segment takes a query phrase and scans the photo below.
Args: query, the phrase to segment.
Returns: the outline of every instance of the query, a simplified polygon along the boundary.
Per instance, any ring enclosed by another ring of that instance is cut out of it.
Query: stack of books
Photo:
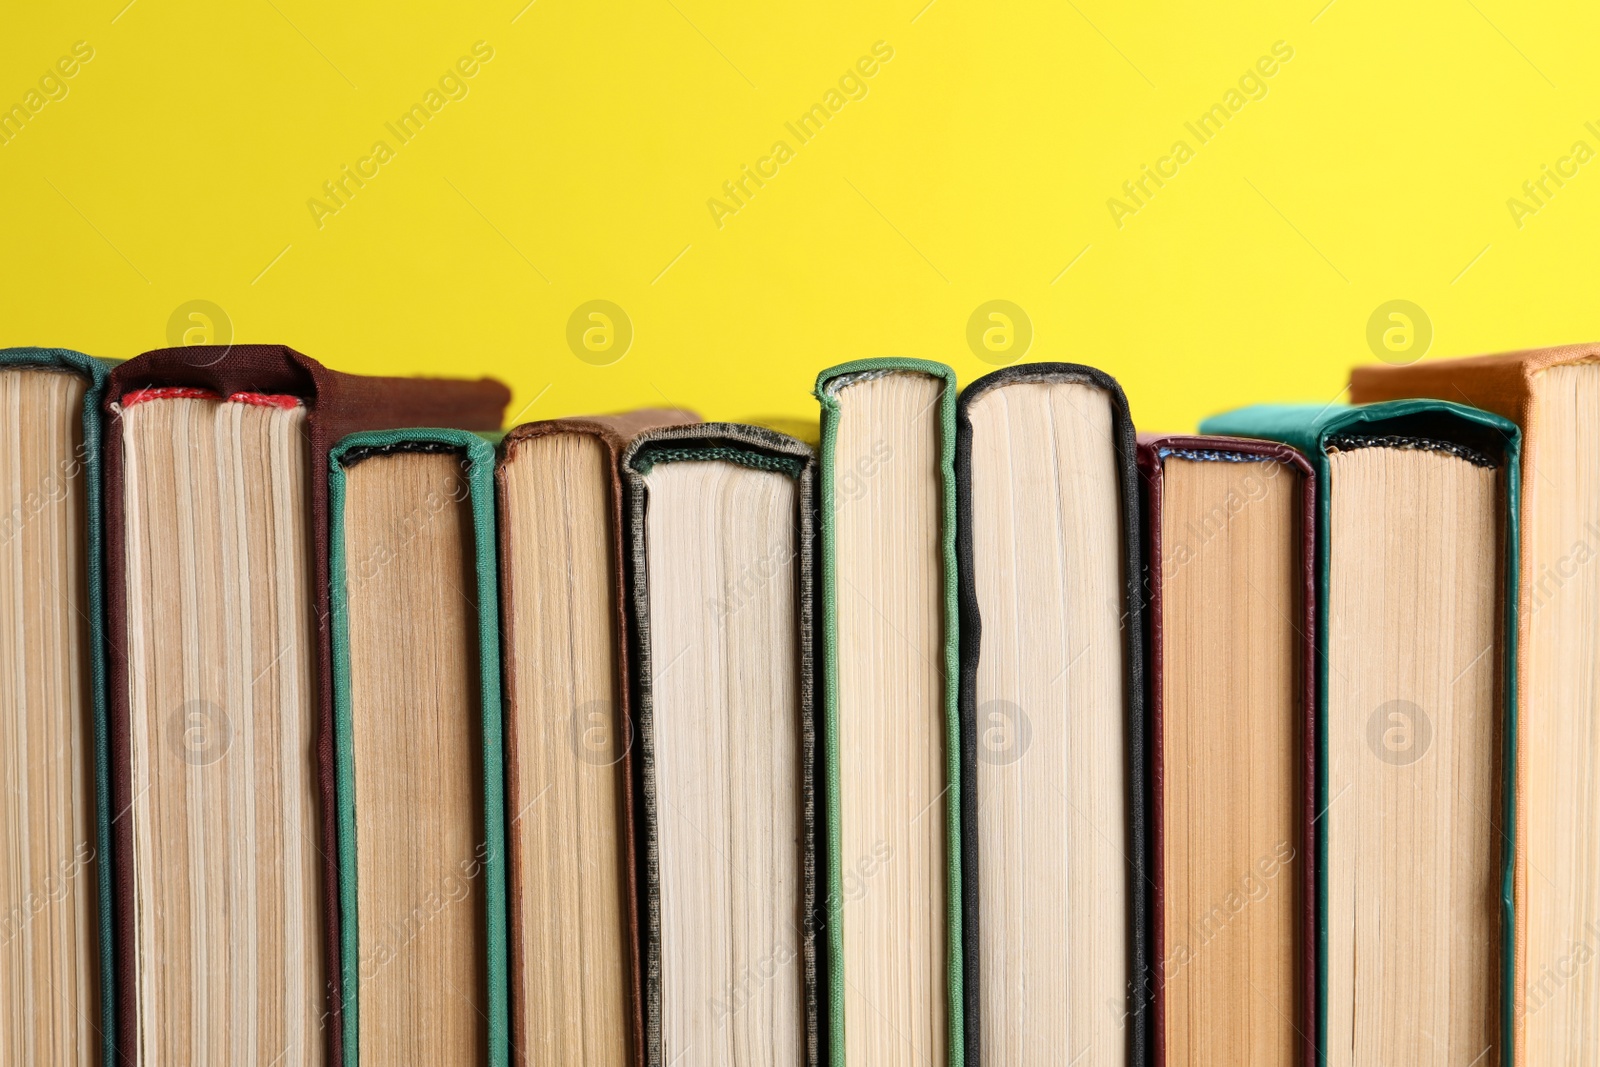
[[[820,441],[660,409],[501,427],[509,394],[499,382],[348,376],[280,345],[161,349],[118,364],[59,349],[7,349],[0,356],[0,1064],[957,1065],[961,1064],[1501,1065],[1592,1062],[1600,1031],[1600,345],[1355,370],[1349,404],[1250,407],[1207,419],[1198,435],[1139,435],[1118,383],[1085,365],[1018,364],[965,385],[937,362],[872,358],[819,375]]]

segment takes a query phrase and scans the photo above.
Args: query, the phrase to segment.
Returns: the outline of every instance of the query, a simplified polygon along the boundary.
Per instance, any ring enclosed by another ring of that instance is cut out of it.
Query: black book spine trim
[[[1148,866],[1146,740],[1142,526],[1135,433],[1125,395],[1115,379],[1092,367],[1067,363],[1035,363],[1000,369],[971,382],[960,394],[956,419],[956,484],[958,589],[960,613],[960,660],[959,705],[962,772],[961,778],[963,919],[966,1063],[982,1064],[979,934],[979,853],[976,829],[976,676],[981,653],[981,614],[976,593],[973,563],[972,455],[973,431],[968,409],[975,399],[992,389],[1016,383],[1081,383],[1102,389],[1110,400],[1123,534],[1124,612],[1121,623],[1127,681],[1130,878],[1128,1026],[1129,1063],[1137,1067],[1147,1065],[1150,1045],[1149,1020],[1154,988],[1149,956],[1151,882]]]

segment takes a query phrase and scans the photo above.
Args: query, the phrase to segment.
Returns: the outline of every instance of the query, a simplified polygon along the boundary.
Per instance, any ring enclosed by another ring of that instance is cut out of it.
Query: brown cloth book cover
[[[331,649],[329,641],[328,450],[344,436],[355,431],[430,426],[494,432],[500,428],[510,391],[498,381],[370,377],[331,371],[312,359],[282,345],[183,346],[151,351],[119,365],[111,373],[103,404],[108,418],[106,440],[107,631],[110,645],[109,698],[114,895],[119,904],[113,915],[119,1062],[135,1067],[138,1051],[136,969],[133,955],[131,773],[130,758],[123,448],[120,418],[122,396],[140,389],[177,388],[203,389],[224,398],[243,393],[295,396],[305,403],[310,446],[312,522],[317,628],[317,768],[321,848],[324,862],[322,896],[323,944],[329,1015],[326,1026],[330,1064],[341,1065],[336,802],[334,788]]]
[[[632,713],[629,678],[628,589],[624,574],[625,549],[624,492],[620,470],[621,455],[636,436],[650,429],[699,422],[699,417],[691,412],[668,409],[642,409],[618,415],[562,418],[523,424],[506,434],[496,472],[502,566],[500,570],[502,605],[510,605],[512,578],[507,543],[512,517],[506,513],[505,465],[525,441],[555,434],[579,434],[596,438],[605,450],[609,482],[607,489],[611,524],[610,550],[614,568],[614,635],[617,671],[616,706],[618,735],[629,739],[620,760],[622,795],[619,800],[627,879],[629,968],[631,972],[631,1060],[644,1067],[643,1007],[637,898],[635,834],[633,819]],[[507,885],[513,1064],[527,1064],[527,1026],[524,985],[527,963],[522,942],[523,860],[520,836],[509,832]],[[508,813],[521,812],[525,804],[518,755],[519,710],[513,686],[504,687],[504,748],[506,753],[505,806]],[[508,679],[515,669],[514,616],[508,611],[502,614],[502,668]]]
[[[1299,634],[1301,719],[1299,726],[1297,822],[1301,832],[1296,845],[1300,860],[1300,911],[1297,971],[1300,976],[1299,1003],[1293,1024],[1301,1040],[1303,1064],[1316,1063],[1316,809],[1316,481],[1309,463],[1299,452],[1289,446],[1263,440],[1217,436],[1139,434],[1137,456],[1145,505],[1147,618],[1149,630],[1148,706],[1150,710],[1151,868],[1153,883],[1153,1063],[1159,1067],[1167,1062],[1166,962],[1170,952],[1163,918],[1166,903],[1164,691],[1163,501],[1165,459],[1169,454],[1189,458],[1211,456],[1222,462],[1261,460],[1282,463],[1300,477],[1298,573],[1303,595],[1299,617],[1290,621]]]

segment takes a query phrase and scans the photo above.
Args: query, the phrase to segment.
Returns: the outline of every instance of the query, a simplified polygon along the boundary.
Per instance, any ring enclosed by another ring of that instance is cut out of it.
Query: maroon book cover
[[[110,726],[114,953],[118,1062],[136,1066],[139,1045],[133,911],[131,763],[122,410],[125,395],[144,390],[183,390],[183,395],[293,397],[305,405],[309,444],[317,677],[316,769],[323,868],[321,894],[328,1063],[342,1064],[336,811],[334,788],[332,688],[328,572],[328,450],[350,432],[433,425],[480,431],[499,431],[510,392],[499,381],[369,377],[336,372],[283,345],[235,345],[181,347],[151,351],[119,365],[111,373],[105,397],[105,507],[107,562],[107,632],[110,645],[108,699]]]
[[[1221,461],[1257,459],[1282,463],[1292,469],[1301,481],[1299,573],[1303,584],[1301,618],[1295,622],[1300,640],[1301,744],[1298,761],[1301,840],[1296,845],[1303,860],[1299,888],[1301,895],[1297,969],[1300,979],[1296,1028],[1301,1039],[1302,1063],[1316,1064],[1316,850],[1315,846],[1316,700],[1316,481],[1309,463],[1299,452],[1288,446],[1263,440],[1215,436],[1139,434],[1137,457],[1145,501],[1149,643],[1148,704],[1150,714],[1151,874],[1154,886],[1152,912],[1154,991],[1152,1030],[1153,1064],[1162,1067],[1166,1062],[1166,1014],[1165,963],[1169,949],[1165,931],[1164,742],[1163,514],[1164,458],[1170,453],[1213,456]]]
[[[613,564],[614,629],[617,675],[616,736],[627,739],[619,764],[619,824],[628,905],[626,942],[629,952],[631,1007],[629,1018],[632,1060],[640,1067],[644,1064],[642,975],[641,971],[633,790],[632,720],[627,587],[623,572],[625,556],[624,495],[620,470],[621,454],[639,433],[662,426],[690,424],[699,420],[692,412],[666,409],[643,409],[622,415],[562,418],[524,424],[507,433],[496,470],[497,503],[502,564],[500,570],[502,606],[510,605],[513,577],[507,540],[511,517],[506,512],[504,467],[525,441],[553,435],[577,434],[596,438],[605,449],[611,526],[610,551]],[[512,1028],[511,1063],[523,1067],[528,1063],[525,975],[530,962],[523,944],[521,915],[524,908],[524,862],[520,834],[507,830],[508,963]],[[506,755],[505,802],[507,812],[521,812],[524,786],[518,754],[520,713],[510,679],[516,669],[514,645],[515,617],[509,610],[502,610],[502,668],[508,681],[503,693],[504,741]]]

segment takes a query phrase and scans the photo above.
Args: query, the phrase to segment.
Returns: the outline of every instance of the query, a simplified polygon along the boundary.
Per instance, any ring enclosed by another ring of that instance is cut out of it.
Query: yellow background
[[[1378,305],[1398,297],[1420,304],[1433,322],[1432,357],[1600,338],[1593,287],[1600,162],[1588,163],[1519,228],[1506,202],[1583,139],[1600,150],[1600,71],[1591,60],[1600,13],[1496,0],[1190,5],[1075,0],[1006,4],[965,0],[775,4],[674,0],[318,4],[303,0],[99,0],[8,6],[0,39],[0,107],[18,103],[78,40],[95,55],[0,151],[0,344],[60,345],[119,358],[164,345],[174,309],[199,298],[225,309],[236,340],[282,341],[343,370],[502,376],[523,419],[670,402],[719,418],[814,417],[814,373],[841,360],[894,353],[950,361],[965,383],[990,368],[967,347],[967,319],[983,301],[1005,298],[1026,310],[1035,332],[1027,357],[1094,363],[1122,380],[1142,429],[1187,429],[1206,414],[1250,401],[1337,397],[1351,363],[1370,360],[1366,321]],[[636,334],[627,355],[606,367],[578,360],[566,342],[568,316],[597,297],[624,307]],[[408,145],[385,130],[481,39],[495,54]],[[1281,40],[1293,56],[1207,145],[1185,130]],[[808,144],[785,130],[881,40],[894,54]],[[396,156],[319,229],[306,203],[382,138]],[[1196,155],[1119,229],[1106,202],[1182,138]],[[706,202],[782,139],[795,156],[719,229]]]

